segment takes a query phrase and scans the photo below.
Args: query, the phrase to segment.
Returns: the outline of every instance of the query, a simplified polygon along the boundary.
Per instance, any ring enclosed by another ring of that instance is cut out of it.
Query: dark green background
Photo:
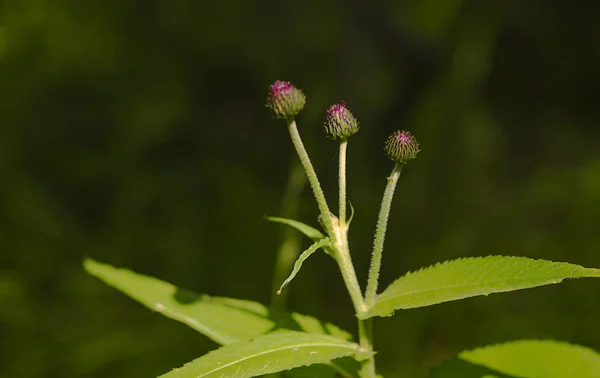
[[[0,377],[155,377],[216,347],[194,331],[151,312],[82,272],[81,260],[86,256],[155,276],[199,292],[269,302],[271,279],[281,228],[262,219],[263,214],[278,214],[290,164],[296,158],[282,121],[272,119],[264,106],[268,85],[276,79],[289,80],[305,91],[309,102],[297,121],[331,204],[336,204],[337,145],[322,135],[325,108],[343,99],[361,121],[361,130],[349,143],[349,196],[356,210],[350,237],[360,282],[365,281],[375,220],[386,176],[393,166],[382,153],[384,139],[399,127],[411,130],[421,142],[422,153],[404,169],[392,210],[381,279],[383,287],[406,271],[461,256],[514,255],[574,262],[589,267],[600,267],[600,109],[598,105],[600,78],[600,2],[415,0],[382,2],[317,0],[288,1],[202,0],[0,0]],[[420,377],[435,363],[463,349],[518,338],[554,338],[600,349],[600,280],[576,280],[559,285],[399,312],[394,317],[377,320],[375,337],[379,369],[387,377]],[[354,331],[351,305],[333,261],[321,254],[309,260],[290,288],[289,308],[320,317]],[[309,192],[303,193],[300,219],[315,225],[317,212]]]

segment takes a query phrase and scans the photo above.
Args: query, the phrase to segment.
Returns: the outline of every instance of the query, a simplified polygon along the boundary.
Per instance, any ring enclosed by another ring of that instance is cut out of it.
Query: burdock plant
[[[376,226],[367,283],[363,292],[353,264],[348,239],[352,216],[347,217],[346,156],[349,139],[359,131],[359,121],[343,102],[330,106],[325,115],[325,135],[339,142],[339,183],[337,216],[332,212],[300,135],[295,117],[305,106],[306,96],[289,82],[277,81],[270,86],[266,104],[276,118],[284,119],[293,145],[312,189],[319,211],[319,229],[292,219],[267,217],[272,221],[291,226],[312,240],[313,244],[298,257],[288,277],[282,284],[278,292],[285,288],[299,272],[304,261],[320,249],[336,262],[352,302],[357,323],[357,337],[333,325],[305,315],[283,312],[249,301],[203,295],[187,294],[183,301],[180,289],[163,281],[106,265],[89,259],[83,263],[87,271],[157,312],[184,323],[223,346],[161,376],[167,378],[230,377],[251,377],[280,372],[287,376],[318,377],[378,377],[375,364],[376,351],[382,355],[399,351],[377,350],[373,342],[373,318],[391,315],[396,311],[434,305],[449,301],[558,283],[567,278],[600,277],[600,269],[591,269],[568,263],[537,260],[521,257],[491,256],[459,259],[445,262],[403,275],[382,291],[378,292],[378,283],[384,248],[384,241],[395,189],[403,169],[408,162],[416,158],[420,150],[418,141],[409,131],[399,130],[390,135],[384,146],[385,153],[394,164],[387,180]],[[512,377],[517,378],[572,377],[583,378],[600,377],[600,355],[586,347],[548,340],[519,340],[466,351],[431,371],[431,377]]]

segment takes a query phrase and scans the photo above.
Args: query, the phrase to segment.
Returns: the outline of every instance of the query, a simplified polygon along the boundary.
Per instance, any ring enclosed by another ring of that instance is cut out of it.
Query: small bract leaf
[[[325,238],[310,246],[310,247],[299,256],[294,265],[293,269],[291,273],[288,277],[282,284],[280,288],[277,292],[277,294],[280,294],[284,287],[288,285],[295,277],[301,268],[304,261],[320,248],[327,246],[330,244],[329,238]]]
[[[270,221],[284,224],[288,225],[296,229],[314,241],[319,241],[325,237],[321,231],[303,223],[295,220],[285,218],[277,217],[266,216],[265,218]]]
[[[290,314],[279,311],[272,310],[259,303],[250,301],[196,294],[192,292],[180,289],[168,283],[155,278],[138,274],[129,270],[116,268],[87,258],[84,262],[85,269],[92,275],[97,277],[109,285],[117,289],[151,309],[160,313],[165,316],[183,323],[203,334],[220,344],[227,344],[243,340],[248,340],[259,335],[281,328],[302,331],[309,333],[334,335],[344,339],[351,339],[351,335],[331,324],[322,322],[312,317],[294,313]]]
[[[358,345],[332,336],[314,335],[306,333],[290,331],[278,331],[265,335],[259,336],[251,341],[242,341],[224,346],[188,363],[181,367],[161,376],[161,378],[210,378],[223,377],[236,378],[253,377],[313,364],[326,362],[337,358],[352,355],[357,351]]]
[[[350,216],[346,223],[349,227],[352,221],[354,216],[355,210],[350,201],[348,201],[349,206],[351,211]]]
[[[574,264],[532,259],[521,257],[489,256],[485,257],[459,259],[438,264],[413,273],[409,273],[393,282],[385,291],[377,296],[375,304],[366,312],[357,314],[359,318],[364,319],[375,316],[391,316],[395,310],[423,307],[449,301],[457,300],[475,296],[516,290],[557,283],[567,278],[600,277],[600,269],[589,269]]]
[[[458,357],[473,364],[480,365],[511,376],[545,378],[564,378],[568,377],[587,378],[600,378],[600,354],[592,349],[581,346],[550,340],[520,340],[481,348],[460,353]]]

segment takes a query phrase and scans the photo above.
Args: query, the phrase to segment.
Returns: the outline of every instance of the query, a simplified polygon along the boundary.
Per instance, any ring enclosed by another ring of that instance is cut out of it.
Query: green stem
[[[343,278],[352,301],[354,308],[357,313],[365,312],[367,308],[366,308],[362,294],[348,248],[347,239],[344,231],[344,235],[337,236],[343,240],[333,245],[334,255],[340,269]]]
[[[320,185],[318,178],[299,134],[295,120],[291,118],[287,120],[288,128],[293,144],[306,173],[309,182],[311,186],[317,202],[323,221],[327,234],[334,234],[334,229],[332,216],[325,197]]]
[[[338,212],[340,226],[344,228],[346,224],[346,202],[347,204],[346,195],[346,161],[347,141],[343,141],[340,143],[339,156],[339,214]]]
[[[347,235],[347,227],[340,228],[342,235],[339,236],[340,243],[334,247],[334,255],[339,267],[354,306],[355,312],[360,313],[366,311],[366,307],[351,258],[349,251]],[[363,378],[375,378],[375,365],[374,356],[372,353],[373,348],[369,333],[366,329],[365,321],[358,319],[359,337],[359,342],[362,349],[366,352],[371,353],[368,359],[363,362]]]
[[[334,218],[330,211],[316,174],[299,134],[295,120],[290,118],[287,123],[289,132],[296,151],[303,166],[317,202],[322,217],[325,230],[332,241],[331,249],[340,269],[344,281],[352,301],[356,313],[367,311],[362,293],[351,258],[349,251],[347,235],[347,227],[345,223],[346,183],[345,173],[346,159],[346,144],[342,143],[340,150],[340,222],[334,222]],[[369,353],[372,349],[369,335],[364,321],[359,320],[359,336],[361,347]],[[375,378],[374,358],[372,354],[365,366],[371,371],[364,377],[369,378]]]
[[[346,167],[347,141],[340,142],[339,157],[339,228],[341,233],[340,237],[342,244],[339,251],[336,253],[342,274],[347,274],[344,278],[355,307],[355,311],[359,312],[365,309],[364,302],[352,262],[348,244],[347,234],[348,228],[346,224],[346,206],[347,202],[346,193]],[[362,349],[370,354],[369,358],[362,363],[362,376],[366,378],[376,378],[374,355],[371,353],[373,349],[371,336],[369,328],[371,324],[370,319],[366,321],[358,319],[359,342]]]
[[[346,228],[340,228],[338,223],[334,225],[333,218],[320,185],[318,178],[303,144],[294,119],[288,119],[288,127],[291,138],[301,162],[305,170],[307,177],[317,201],[326,231],[332,241],[332,249],[337,262],[353,303],[356,312],[363,312],[366,310],[362,294],[351,259],[348,248]]]
[[[347,234],[348,229],[346,223],[346,159],[347,141],[340,142],[339,159],[339,224],[335,231],[333,247],[335,258],[338,263],[341,272],[354,306],[356,312],[362,312],[366,310],[362,293],[354,268],[349,250]]]
[[[365,298],[367,308],[371,307],[374,303],[377,290],[380,269],[384,242],[391,205],[396,186],[404,164],[398,162],[394,167],[390,175],[387,179],[387,184],[382,201],[381,205],[376,229],[371,262]]]
[[[361,376],[365,378],[376,378],[375,362],[374,358],[373,347],[373,343],[371,330],[372,326],[372,318],[367,320],[359,320],[358,324],[359,330],[359,344],[363,350],[369,353],[369,358],[362,362],[361,371]]]

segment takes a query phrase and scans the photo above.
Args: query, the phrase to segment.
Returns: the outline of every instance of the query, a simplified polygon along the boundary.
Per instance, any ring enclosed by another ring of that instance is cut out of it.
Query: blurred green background
[[[296,159],[283,122],[272,119],[264,106],[268,85],[276,79],[289,80],[306,92],[309,103],[297,121],[331,204],[336,203],[337,145],[323,136],[322,125],[326,106],[343,99],[361,121],[361,131],[349,144],[349,197],[357,212],[350,234],[354,259],[361,281],[365,281],[374,226],[386,176],[393,166],[382,153],[384,138],[400,127],[414,132],[423,150],[403,171],[392,211],[381,279],[383,287],[406,271],[461,256],[499,254],[567,261],[600,268],[600,108],[597,103],[600,80],[600,4],[559,1],[507,2],[503,1],[413,0],[375,2],[322,0],[284,1],[104,0],[0,0],[0,377],[155,377],[216,347],[211,341],[178,323],[162,318],[82,272],[81,261],[86,256],[155,276],[197,292],[269,302],[276,251],[281,239],[281,227],[261,219],[264,214],[278,215],[290,165]],[[375,338],[379,368],[386,377],[422,377],[433,364],[463,349],[519,338],[554,338],[600,349],[600,282],[576,279],[559,285],[399,312],[393,318],[377,319]],[[321,253],[310,260],[289,288],[291,310],[321,317],[355,332],[351,305],[333,261]],[[317,211],[310,192],[302,193],[299,219],[316,226]]]

